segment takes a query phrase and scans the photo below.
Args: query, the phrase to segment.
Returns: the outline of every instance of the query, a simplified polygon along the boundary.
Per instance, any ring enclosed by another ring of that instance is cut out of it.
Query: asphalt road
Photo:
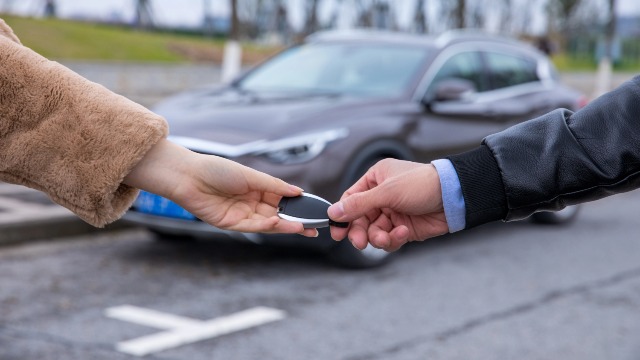
[[[151,359],[345,359],[462,359],[639,359],[640,353],[640,228],[637,217],[640,210],[640,192],[632,192],[585,205],[576,223],[566,227],[538,226],[526,222],[493,224],[428,242],[406,246],[389,266],[369,271],[352,271],[336,268],[318,254],[301,250],[232,244],[200,243],[169,244],[156,242],[144,231],[121,230],[97,235],[0,248],[0,274],[4,275],[0,289],[0,359],[136,359],[121,349],[123,343],[165,331],[167,336],[151,339],[165,347],[144,357]],[[200,331],[204,320],[216,319],[257,307],[277,309],[284,318],[241,330],[226,327],[228,334],[210,338],[219,328],[186,345],[171,347],[177,333]],[[179,328],[175,323],[153,326],[110,317],[105,309],[129,305],[177,316],[196,325]]]

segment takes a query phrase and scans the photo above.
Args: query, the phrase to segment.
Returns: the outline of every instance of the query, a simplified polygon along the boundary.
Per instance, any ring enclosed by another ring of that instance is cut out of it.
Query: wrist
[[[153,193],[170,199],[174,199],[184,186],[188,184],[188,171],[198,154],[162,138],[157,144],[152,147],[123,180],[124,183],[133,187]]]
[[[488,222],[503,219],[507,216],[507,207],[506,194],[500,168],[491,150],[484,144],[470,151],[448,157],[455,169],[459,182],[465,203],[466,221],[465,228],[470,228]]]
[[[464,229],[466,225],[466,220],[465,203],[457,174],[451,162],[446,159],[438,159],[430,163],[435,167],[439,179],[440,189],[440,197],[445,215],[449,232],[455,232]]]

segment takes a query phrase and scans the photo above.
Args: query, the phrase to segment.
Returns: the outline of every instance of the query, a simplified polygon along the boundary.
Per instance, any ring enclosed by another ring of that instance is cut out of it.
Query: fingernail
[[[295,191],[296,192],[302,192],[305,191],[301,188],[297,186],[293,185],[289,185],[291,190]]]
[[[335,219],[340,219],[344,214],[344,207],[342,203],[343,202],[338,202],[335,204],[331,205],[328,209],[328,214],[330,218]]]

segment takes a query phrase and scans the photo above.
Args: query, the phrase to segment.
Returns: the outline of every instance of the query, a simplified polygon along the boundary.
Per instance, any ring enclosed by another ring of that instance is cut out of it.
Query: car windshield
[[[392,97],[403,94],[416,76],[418,71],[428,55],[428,49],[418,47],[363,44],[305,44],[285,51],[251,72],[236,85],[243,90],[252,91],[278,91],[308,93],[321,93]]]

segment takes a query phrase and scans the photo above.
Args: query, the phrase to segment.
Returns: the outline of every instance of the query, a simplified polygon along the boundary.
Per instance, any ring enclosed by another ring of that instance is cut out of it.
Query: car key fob
[[[293,197],[283,197],[278,206],[278,216],[284,220],[300,222],[304,225],[304,228],[318,228],[330,226],[335,226],[345,228],[349,226],[349,223],[335,222],[329,219],[327,211],[331,203],[321,197],[303,192],[301,196]]]

